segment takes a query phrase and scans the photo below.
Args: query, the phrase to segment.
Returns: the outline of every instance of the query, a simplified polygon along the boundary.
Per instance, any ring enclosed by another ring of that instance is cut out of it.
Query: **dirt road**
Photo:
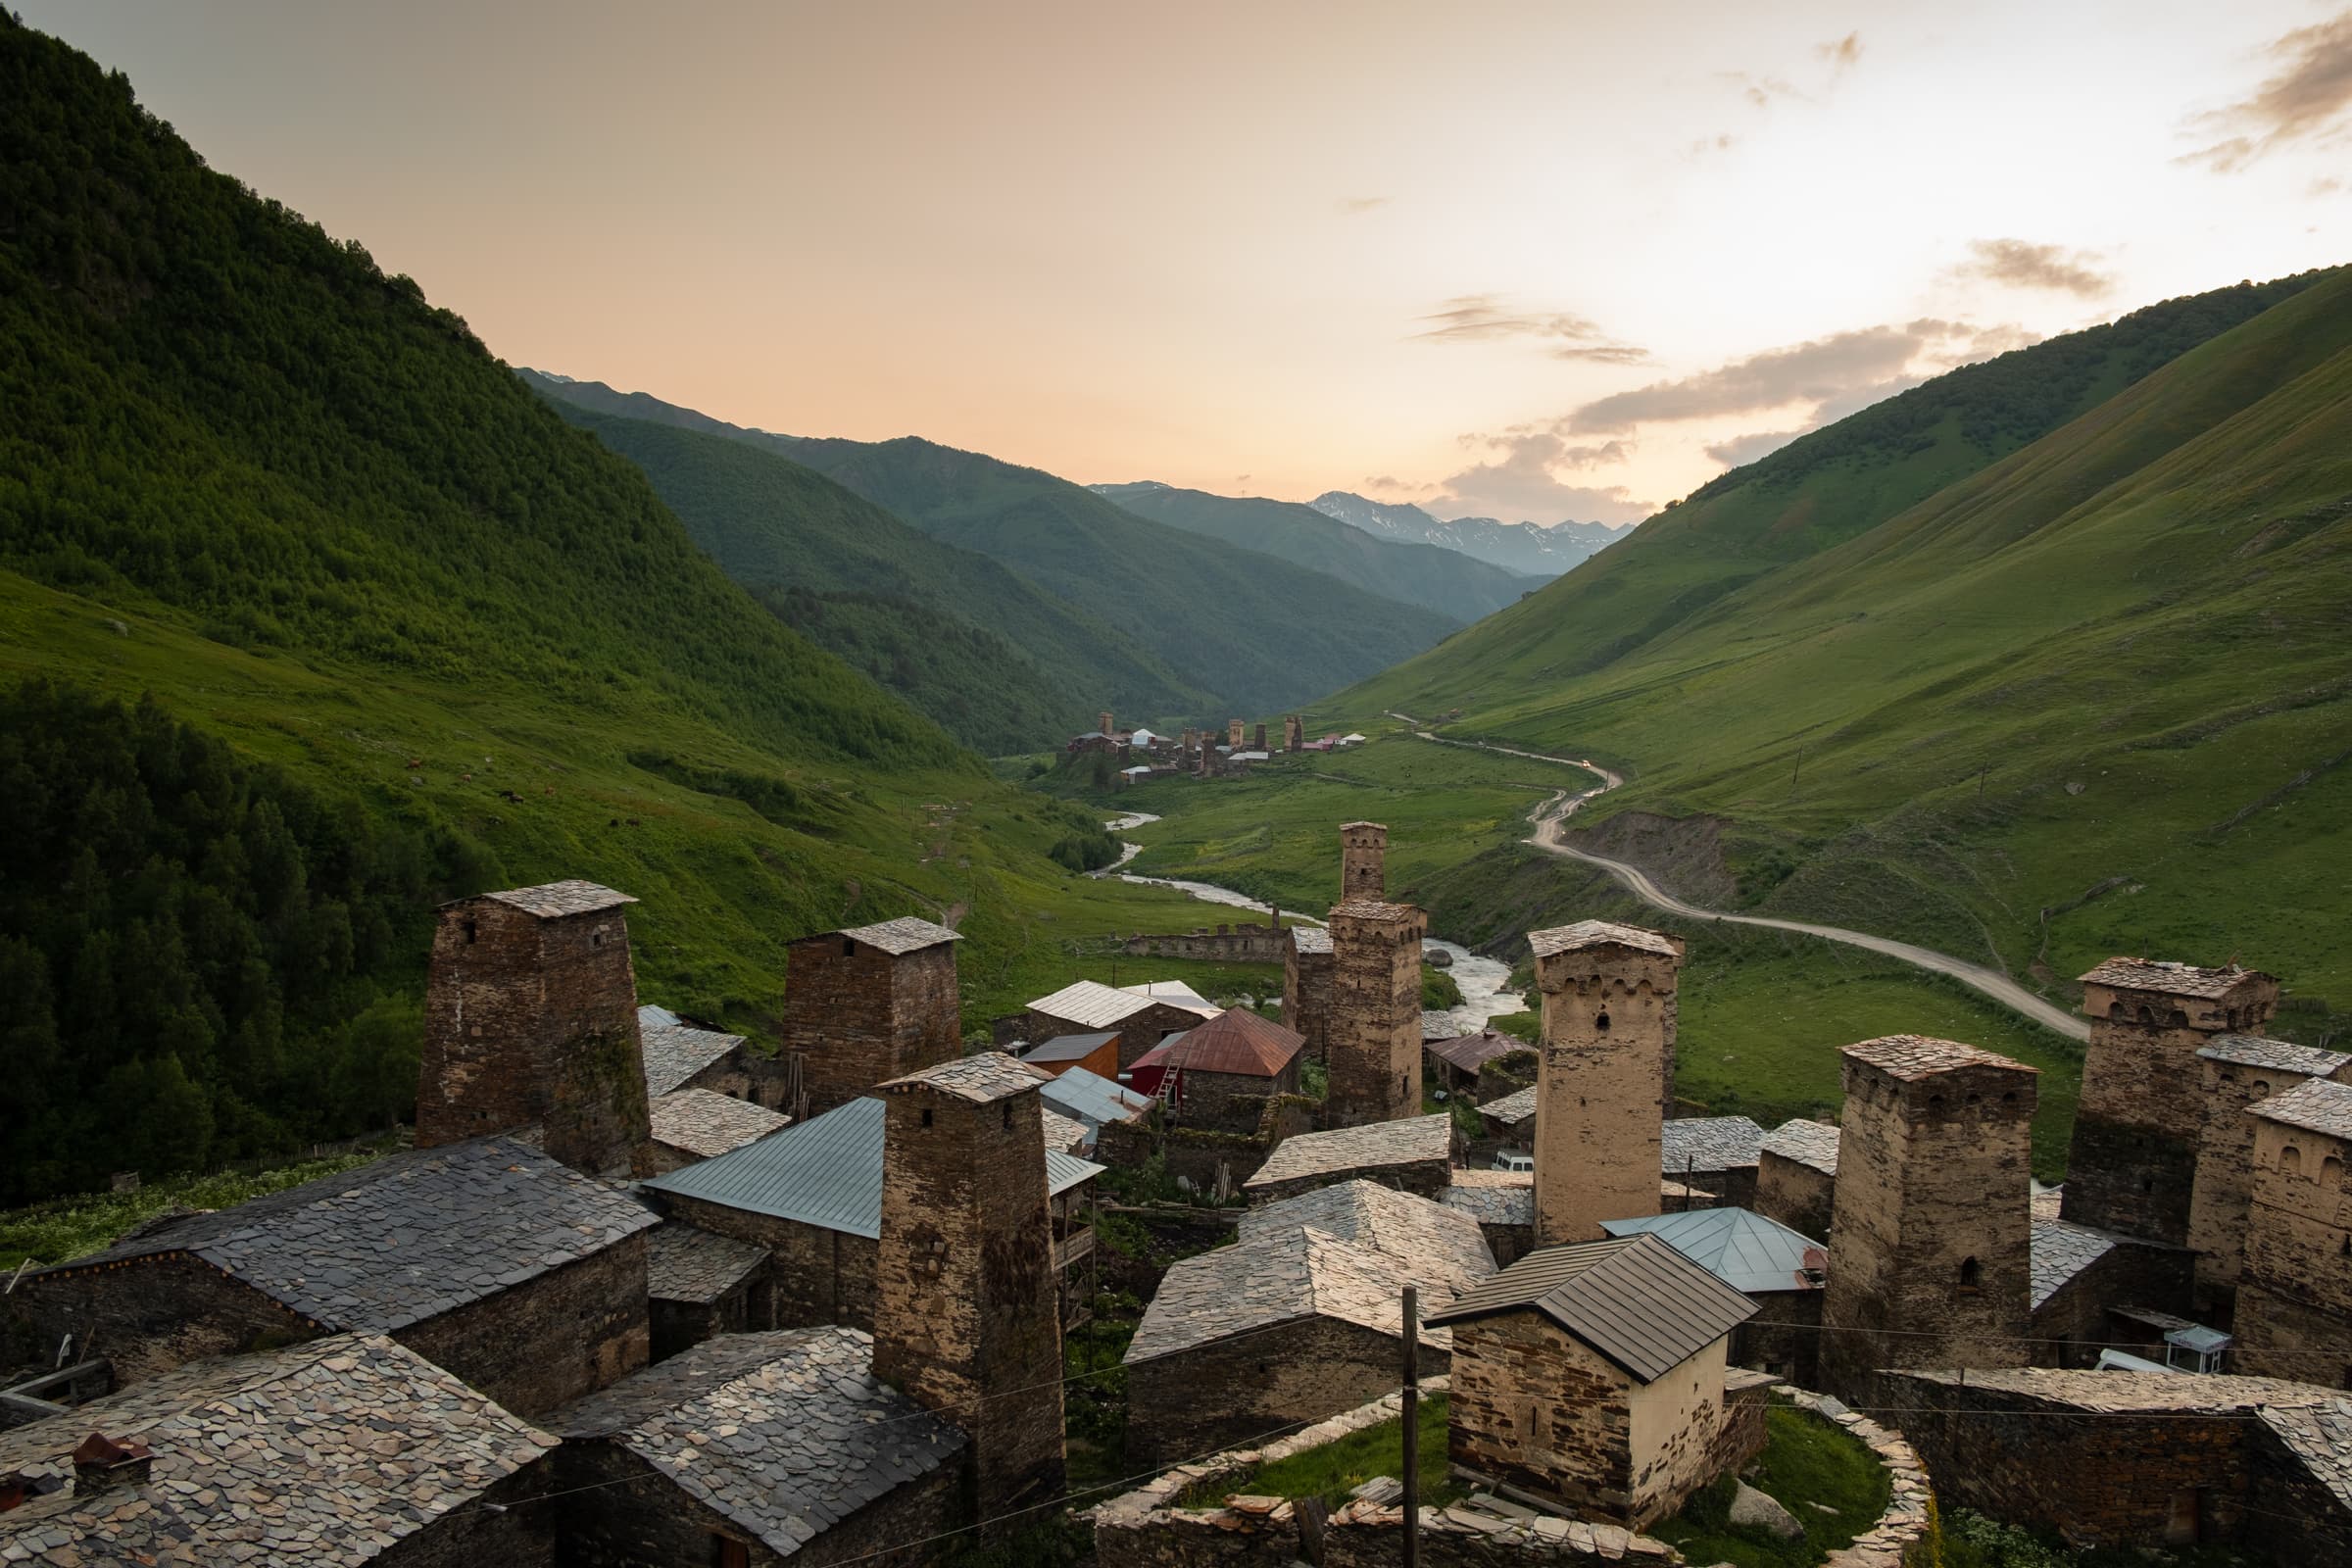
[[[1926,971],[1947,975],[2041,1026],[2079,1041],[2088,1038],[2087,1021],[2045,1001],[2001,972],[1912,944],[1871,934],[1813,923],[1703,909],[1668,894],[1638,866],[1575,848],[1564,840],[1568,819],[1584,803],[1622,785],[1622,777],[1587,761],[1435,736],[1403,713],[1388,715],[1414,725],[1416,734],[1429,741],[1583,767],[1599,775],[1604,782],[1587,791],[1560,791],[1530,814],[1535,834],[1526,842],[1546,853],[1602,868],[1647,905],[1688,918],[1788,931],[1844,944],[1890,956]]]

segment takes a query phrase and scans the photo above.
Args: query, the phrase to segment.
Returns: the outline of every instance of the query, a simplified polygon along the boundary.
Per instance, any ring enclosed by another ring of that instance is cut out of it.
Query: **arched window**
[[[1608,1013],[1605,1009],[1596,1014],[1594,1025],[1596,1032],[1605,1034],[1610,1030],[1611,1021]]]
[[[2280,1168],[2283,1173],[2289,1175],[2298,1175],[2300,1168],[2300,1151],[2296,1146],[2288,1145],[2281,1150],[2279,1159]]]
[[[1979,1288],[1981,1271],[1978,1259],[1974,1255],[1963,1259],[1959,1267],[1959,1285],[1962,1290],[1975,1290]]]
[[[2323,1157],[2320,1168],[2320,1182],[2323,1187],[2333,1189],[2339,1186],[2341,1181],[2343,1161],[2333,1154]]]

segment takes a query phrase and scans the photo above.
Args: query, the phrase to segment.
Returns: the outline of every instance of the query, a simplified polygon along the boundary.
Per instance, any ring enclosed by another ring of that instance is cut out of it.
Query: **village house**
[[[1031,1042],[1043,1043],[1067,1035],[1113,1031],[1119,1035],[1119,1069],[1124,1071],[1169,1034],[1195,1027],[1218,1010],[1186,991],[1182,997],[1154,997],[1137,989],[1121,989],[1083,979],[1027,1004],[1021,1034]]]
[[[1071,1068],[1041,1084],[1041,1096],[1049,1108],[1083,1125],[1087,1141],[1081,1152],[1109,1164],[1137,1164],[1149,1155],[1150,1118],[1155,1103],[1151,1098],[1084,1068]],[[1107,1141],[1104,1136],[1106,1129],[1118,1129]]]
[[[1838,1129],[1834,1125],[1807,1119],[1789,1119],[1763,1137],[1759,1149],[1754,1208],[1761,1214],[1820,1242],[1828,1240],[1835,1180],[1838,1166]]]
[[[1283,1140],[1243,1187],[1252,1205],[1262,1205],[1319,1188],[1360,1178],[1436,1200],[1444,1196],[1459,1160],[1459,1139],[1449,1115],[1442,1113],[1296,1135]]]
[[[857,1562],[911,1563],[923,1559],[922,1544],[961,1523],[956,1494],[967,1439],[963,1431],[879,1381],[872,1369],[872,1337],[854,1328],[824,1327],[724,1336],[662,1361],[557,1414],[549,1424],[564,1441],[554,1460],[554,1491],[564,1495],[564,1561],[580,1568],[626,1568],[638,1564],[740,1564],[753,1568]]]
[[[1454,1095],[1476,1096],[1483,1067],[1497,1058],[1530,1050],[1525,1042],[1496,1030],[1485,1029],[1476,1033],[1425,1041],[1424,1051],[1439,1087]]]
[[[1396,1386],[1401,1335],[1400,1285],[1416,1284],[1423,1316],[1494,1271],[1474,1219],[1425,1200],[1358,1180],[1291,1199],[1244,1216],[1237,1242],[1171,1265],[1125,1354],[1129,1402],[1128,1459],[1140,1463],[1165,1462],[1354,1407]],[[1448,1338],[1440,1330],[1423,1339],[1424,1375],[1443,1373]]]
[[[1181,1124],[1251,1135],[1259,1130],[1270,1098],[1298,1093],[1303,1037],[1246,1008],[1236,1007],[1166,1039],[1133,1063],[1127,1078],[1134,1091],[1157,1099]]]
[[[1073,1069],[1082,1069],[1113,1082],[1119,1075],[1119,1032],[1112,1030],[1059,1036],[1015,1053],[1021,1060],[1050,1076],[1056,1076]]]
[[[1475,1218],[1499,1267],[1507,1265],[1534,1249],[1534,1180],[1532,1171],[1500,1171],[1490,1169],[1466,1168],[1452,1171],[1441,1201]]]
[[[1807,1389],[1817,1379],[1822,1298],[1828,1257],[1822,1245],[1762,1215],[1738,1207],[1716,1207],[1602,1223],[1610,1237],[1651,1234],[1755,1303],[1758,1312],[1735,1328],[1728,1353],[1732,1365],[1756,1369]]]
[[[652,1149],[652,1172],[662,1173],[746,1146],[786,1127],[791,1118],[757,1103],[700,1088],[687,1087],[670,1091],[651,1102],[649,1120]]]
[[[716,1335],[745,1333],[754,1327],[753,1306],[757,1288],[764,1279],[769,1256],[763,1249],[671,1220],[656,1227],[648,1237],[648,1281],[652,1361],[661,1361]]]
[[[962,1035],[954,930],[917,917],[903,918],[797,939],[787,947],[787,984],[781,1034],[785,1052],[798,1065],[807,1115],[814,1116],[861,1097],[882,1081],[957,1057]]]
[[[98,1344],[122,1385],[139,1384],[190,1361],[274,1343],[352,1331],[386,1336],[441,1366],[512,1411],[535,1417],[644,1365],[649,1355],[647,1237],[659,1220],[642,1204],[511,1137],[490,1137],[403,1152],[221,1210],[170,1216],[90,1256],[24,1274],[8,1303],[47,1346]]]
[[[1674,1512],[1686,1497],[1713,1481],[1724,1466],[1725,1387],[1730,1334],[1757,1311],[1753,1302],[1654,1236],[1640,1235],[1536,1250],[1428,1317],[1432,1326],[1453,1329],[1449,1452],[1453,1464],[1637,1531]]]
[[[0,1504],[0,1561],[63,1565],[139,1563],[207,1568],[232,1563],[546,1568],[552,1562],[559,1510],[529,1504],[545,1488],[541,1460],[556,1442],[434,1363],[381,1334],[341,1334],[255,1353],[189,1362],[59,1416],[0,1432],[0,1477],[20,1482]]]
[[[2344,1188],[2344,1169],[2352,1149],[2352,1086],[2315,1078],[2251,1106],[2256,1123],[2252,1193],[2246,1229],[2244,1273],[2236,1297],[2234,1370],[2250,1374],[2294,1378],[2337,1388],[2352,1386],[2352,1199]]]
[[[642,1054],[649,1095],[654,1099],[682,1088],[697,1088],[787,1113],[791,1111],[789,1075],[780,1062],[755,1055],[744,1037],[688,1023],[669,1008],[644,1003],[637,1007]]]
[[[1661,1126],[1661,1171],[1664,1176],[1707,1195],[1720,1204],[1752,1208],[1757,1191],[1763,1129],[1747,1116],[1668,1119]]]
[[[2187,1328],[2194,1327],[2172,1311],[2190,1306],[2195,1256],[2188,1249],[2094,1229],[2062,1219],[2034,1219],[2030,1227],[2030,1361],[2034,1365],[2084,1368],[2098,1363],[2103,1351],[2118,1350],[2136,1355],[2162,1350],[2162,1328],[2151,1327],[2150,1318]]]
[[[2256,1109],[2261,1102],[2312,1080],[2338,1080],[2352,1056],[2255,1036],[2224,1035],[2197,1051],[2206,1109],[2199,1137],[2187,1243],[2196,1252],[2196,1305],[2227,1322],[2245,1264],[2245,1236],[2250,1217],[2255,1174]]]

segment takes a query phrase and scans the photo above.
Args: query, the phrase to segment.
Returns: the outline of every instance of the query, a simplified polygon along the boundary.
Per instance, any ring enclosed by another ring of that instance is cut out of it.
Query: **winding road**
[[[1691,919],[1788,931],[1864,949],[1956,980],[2045,1028],[2079,1041],[2088,1038],[2088,1021],[2045,1001],[2001,972],[1923,947],[1876,935],[1813,923],[1705,909],[1667,894],[1639,866],[1575,848],[1564,840],[1569,817],[1587,802],[1622,785],[1621,776],[1588,761],[1436,736],[1407,714],[1391,711],[1388,716],[1406,722],[1422,740],[1584,768],[1602,777],[1602,784],[1581,792],[1559,791],[1530,813],[1535,833],[1526,842],[1546,853],[1600,867],[1647,905]]]

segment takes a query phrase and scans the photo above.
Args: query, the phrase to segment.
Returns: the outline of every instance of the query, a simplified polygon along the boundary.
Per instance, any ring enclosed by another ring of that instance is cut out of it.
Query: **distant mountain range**
[[[1308,504],[1313,510],[1382,539],[1439,546],[1518,573],[1547,579],[1558,576],[1632,531],[1632,526],[1565,521],[1552,527],[1525,521],[1507,524],[1490,516],[1443,520],[1415,505],[1381,503],[1351,492],[1330,491]]]

